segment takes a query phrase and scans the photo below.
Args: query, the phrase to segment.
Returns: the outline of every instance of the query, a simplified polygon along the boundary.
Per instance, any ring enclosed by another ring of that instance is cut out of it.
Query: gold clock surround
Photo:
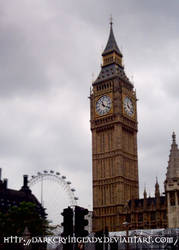
[[[113,113],[113,97],[111,92],[103,94],[102,94],[98,96],[96,96],[94,105],[95,113],[95,117],[98,118],[99,118],[110,115]],[[109,111],[108,113],[107,111],[107,113],[103,115],[99,115],[96,110],[96,105],[98,101],[101,97],[104,97],[102,96],[106,96],[110,98],[111,100],[111,107]]]
[[[126,93],[123,93],[122,96],[122,107],[123,115],[128,118],[134,120],[136,119],[136,98],[130,94]],[[129,98],[133,105],[133,107],[134,111],[132,115],[130,115],[126,112],[124,102],[126,98]]]

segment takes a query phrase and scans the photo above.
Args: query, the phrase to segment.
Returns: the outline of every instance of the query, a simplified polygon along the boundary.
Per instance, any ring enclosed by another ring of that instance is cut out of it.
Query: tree
[[[14,206],[10,207],[6,213],[4,213],[0,212],[0,233],[1,237],[14,235],[18,236],[22,236],[25,228],[27,227],[32,237],[33,236],[42,236],[47,235],[48,231],[48,221],[40,215],[35,204],[31,202],[21,202],[18,206]]]

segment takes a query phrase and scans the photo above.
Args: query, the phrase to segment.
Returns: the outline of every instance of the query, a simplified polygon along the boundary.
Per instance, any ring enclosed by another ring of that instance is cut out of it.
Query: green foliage
[[[5,213],[0,212],[0,235],[2,236],[6,236],[17,235],[22,236],[24,232],[24,230],[27,226],[29,232],[31,236],[42,236],[47,234],[48,226],[48,221],[45,219],[40,217],[40,216],[36,209],[36,205],[34,203],[30,202],[22,202],[17,206],[13,206]]]

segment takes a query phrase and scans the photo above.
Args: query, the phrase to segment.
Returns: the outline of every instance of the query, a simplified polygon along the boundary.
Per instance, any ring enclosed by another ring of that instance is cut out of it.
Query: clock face
[[[124,99],[124,109],[128,116],[129,115],[131,118],[134,114],[134,107],[133,103],[130,98],[126,96]]]
[[[97,114],[101,116],[101,115],[105,115],[106,114],[110,111],[112,104],[111,98],[109,96],[105,95],[101,97],[100,97],[96,103],[96,110]]]

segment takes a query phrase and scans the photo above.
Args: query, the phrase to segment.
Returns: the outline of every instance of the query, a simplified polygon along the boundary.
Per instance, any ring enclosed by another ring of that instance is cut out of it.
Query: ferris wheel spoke
[[[35,185],[41,182],[41,203],[43,203],[43,182],[47,180],[53,181],[60,185],[63,189],[68,195],[70,206],[77,205],[77,202],[78,198],[74,196],[75,189],[70,187],[71,183],[70,181],[66,181],[66,176],[61,175],[59,172],[56,172],[52,170],[49,171],[45,170],[41,172],[36,173],[38,174],[37,175],[33,175],[29,181],[29,185],[30,187]]]

